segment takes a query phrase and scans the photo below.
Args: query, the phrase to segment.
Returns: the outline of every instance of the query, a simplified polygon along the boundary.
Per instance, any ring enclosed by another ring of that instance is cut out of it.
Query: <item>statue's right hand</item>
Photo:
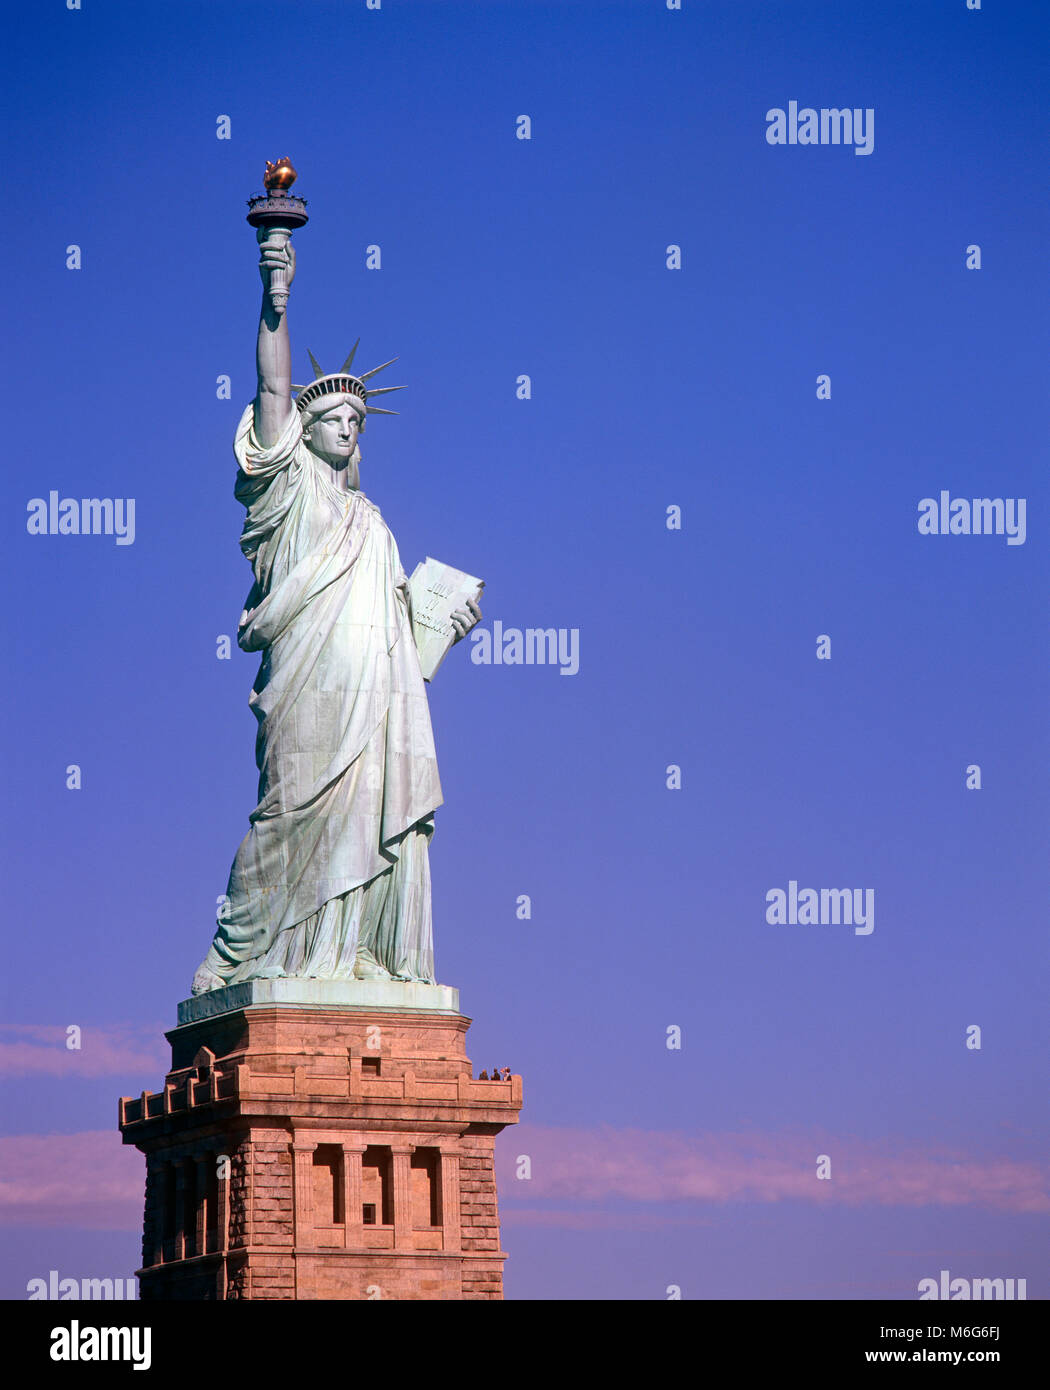
[[[285,288],[290,287],[295,276],[295,251],[290,239],[273,238],[265,228],[260,228],[257,235],[260,243],[261,258],[259,264],[260,272],[265,292],[269,295],[272,289],[273,271],[282,269],[285,273],[283,278]]]

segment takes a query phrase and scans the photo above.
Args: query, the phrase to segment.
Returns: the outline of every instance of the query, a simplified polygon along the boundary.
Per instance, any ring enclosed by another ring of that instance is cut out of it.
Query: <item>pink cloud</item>
[[[711,1220],[702,1216],[684,1217],[678,1214],[666,1215],[637,1210],[611,1212],[607,1210],[582,1209],[570,1210],[511,1206],[504,1203],[501,1207],[501,1221],[503,1225],[550,1227],[581,1230],[600,1229],[624,1229],[649,1231],[712,1225]]]
[[[136,1230],[141,1228],[146,1163],[139,1151],[122,1145],[114,1124],[114,1131],[91,1131],[69,1134],[0,1136],[0,1225],[13,1225],[91,1229]]]
[[[520,1126],[509,1132],[498,1146],[497,1161],[504,1219],[510,1224],[590,1229],[607,1228],[653,1229],[682,1223],[682,1218],[644,1209],[658,1202],[696,1202],[695,1214],[684,1217],[686,1224],[704,1225],[704,1206],[709,1203],[803,1201],[852,1206],[952,1206],[1036,1213],[1050,1211],[1045,1169],[1031,1161],[979,1158],[907,1144],[797,1135],[728,1134],[710,1135],[606,1129],[580,1130]],[[66,1226],[93,1229],[139,1230],[142,1214],[144,1163],[138,1151],[122,1146],[115,1130],[0,1137],[0,1225]],[[533,1176],[528,1183],[515,1180],[516,1157],[523,1153],[530,1156]],[[816,1180],[816,1155],[831,1155],[832,1181]],[[622,1209],[572,1207],[576,1203],[635,1203]]]
[[[143,1076],[151,1089],[157,1089],[170,1064],[170,1056],[163,1040],[163,1029],[158,1025],[110,1025],[103,1027],[85,1025],[80,1028],[79,1047],[71,1049],[67,1044],[71,1039],[66,1025],[23,1024],[19,1025],[0,1025],[0,1076],[7,1077],[41,1074],[64,1077]]]
[[[597,1202],[613,1199],[646,1203],[671,1201],[724,1202],[772,1202],[791,1200],[851,1206],[961,1206],[1027,1212],[1050,1212],[1046,1165],[1004,1157],[983,1158],[906,1142],[870,1141],[813,1134],[705,1134],[613,1129],[577,1130],[521,1126],[510,1132],[498,1147],[501,1194],[511,1201],[529,1197]],[[532,1178],[527,1182],[515,1180],[516,1155],[530,1155]],[[831,1158],[831,1180],[821,1181],[815,1174],[820,1153]],[[617,1213],[610,1213],[610,1224],[617,1224]]]

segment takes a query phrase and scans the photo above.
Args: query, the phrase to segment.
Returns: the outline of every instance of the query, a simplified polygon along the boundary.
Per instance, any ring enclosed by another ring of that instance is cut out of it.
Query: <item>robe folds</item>
[[[272,448],[259,446],[250,405],[241,419],[234,446],[239,465],[235,492],[248,511],[240,543],[256,577],[237,631],[242,650],[261,653],[261,664],[249,702],[257,720],[258,803],[234,862],[215,938],[205,966],[227,984],[261,976],[350,978],[361,955],[401,978],[434,981],[428,848],[435,810],[442,800],[426,692],[412,631],[407,582],[394,539],[375,505],[359,491],[339,490],[325,466],[308,451],[295,410]]]

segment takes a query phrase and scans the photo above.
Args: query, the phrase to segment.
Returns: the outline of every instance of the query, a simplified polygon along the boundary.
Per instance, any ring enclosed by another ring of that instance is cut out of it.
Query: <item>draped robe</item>
[[[407,581],[393,537],[375,506],[359,491],[341,490],[304,443],[297,410],[271,448],[259,446],[250,405],[240,421],[234,447],[240,467],[235,492],[248,511],[240,544],[256,575],[237,634],[240,647],[263,655],[249,703],[258,722],[259,801],[234,862],[213,945],[203,966],[227,984],[260,977],[351,978],[363,959],[397,977],[434,982],[428,844],[441,794],[426,692],[412,630]]]

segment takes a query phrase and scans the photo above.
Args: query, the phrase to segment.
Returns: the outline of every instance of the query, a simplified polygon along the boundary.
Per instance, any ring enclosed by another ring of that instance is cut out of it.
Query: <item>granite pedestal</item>
[[[180,1003],[178,1026],[166,1035],[172,1046],[172,1066],[162,1090],[119,1102],[122,1140],[143,1151],[147,1164],[142,1268],[138,1272],[142,1299],[501,1299],[503,1266],[492,1150],[496,1134],[519,1118],[522,1079],[475,1081],[464,1046],[470,1020],[459,1012],[458,991],[440,986],[276,980],[230,987]]]

